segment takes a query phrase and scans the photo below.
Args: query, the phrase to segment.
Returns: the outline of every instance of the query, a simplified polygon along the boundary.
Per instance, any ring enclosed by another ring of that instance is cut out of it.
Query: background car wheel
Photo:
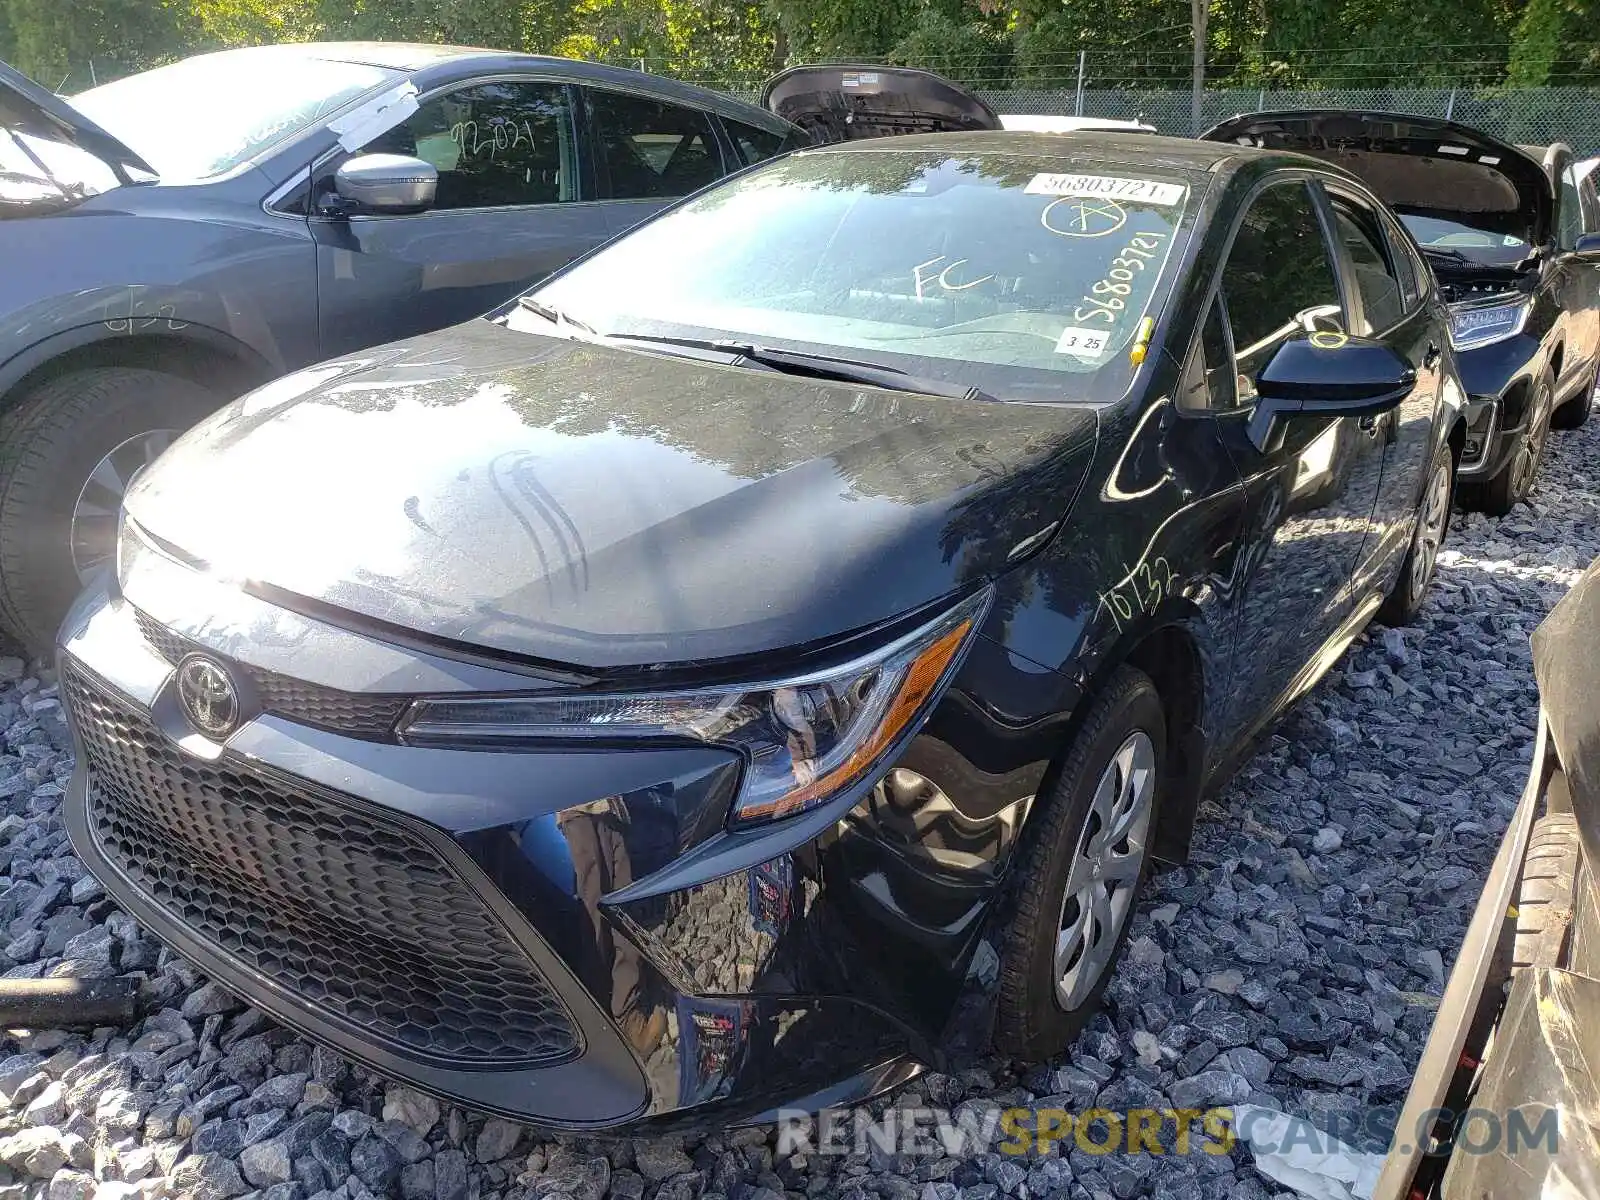
[[[122,495],[131,479],[179,434],[222,403],[216,395],[182,378],[142,368],[98,368],[62,375],[27,393],[0,415],[0,626],[35,654],[48,654],[63,613],[89,576],[114,553],[116,518]]]
[[[1157,823],[1164,784],[1166,726],[1160,698],[1147,675],[1124,666],[1116,672],[1088,714],[1053,785],[1041,797],[1019,877],[1016,909],[1005,938],[995,1037],[996,1049],[1032,1061],[1045,1059],[1067,1046],[1095,1010],[1126,936],[1132,912],[1149,866],[1149,849]]]
[[[1408,624],[1419,614],[1434,575],[1438,555],[1447,533],[1454,478],[1454,459],[1448,446],[1440,446],[1430,466],[1418,511],[1411,544],[1398,577],[1377,615],[1378,620],[1393,627]]]
[[[1550,426],[1554,383],[1547,371],[1536,384],[1529,409],[1529,420],[1518,446],[1506,464],[1494,478],[1474,489],[1470,496],[1474,502],[1473,506],[1492,516],[1506,516],[1517,504],[1526,500],[1537,478]]]
[[[1592,411],[1597,392],[1600,392],[1600,364],[1597,365],[1586,384],[1579,393],[1555,410],[1552,419],[1552,426],[1557,429],[1568,430],[1578,428],[1585,424]]]
[[[1558,965],[1556,961],[1541,961],[1541,948],[1547,929],[1570,924],[1580,848],[1576,819],[1571,812],[1552,812],[1541,818],[1534,825],[1523,866],[1523,874],[1518,895],[1513,968]]]

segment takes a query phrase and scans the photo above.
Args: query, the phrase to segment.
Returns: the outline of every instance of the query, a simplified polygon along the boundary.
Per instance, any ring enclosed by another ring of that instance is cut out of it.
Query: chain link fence
[[[1311,108],[1362,109],[1444,117],[1478,129],[1515,144],[1543,145],[1565,140],[1580,158],[1600,152],[1600,88],[1552,87],[1533,89],[1348,89],[1317,91],[1219,90],[1202,93],[1202,130],[1237,114],[1259,111]],[[1179,90],[1105,90],[1046,89],[978,92],[1000,114],[1080,115],[1090,117],[1142,120],[1166,134],[1192,135],[1192,92]]]

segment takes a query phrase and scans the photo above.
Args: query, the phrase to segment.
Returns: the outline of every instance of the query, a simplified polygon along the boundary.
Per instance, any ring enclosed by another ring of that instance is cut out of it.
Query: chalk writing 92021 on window
[[[1130,568],[1122,581],[1098,595],[1096,620],[1103,611],[1110,616],[1120,634],[1136,616],[1154,614],[1175,589],[1176,579],[1165,557],[1142,560],[1136,567]]]
[[[458,122],[451,128],[451,137],[464,157],[494,157],[500,153],[535,143],[530,120],[518,122],[505,118],[495,118],[485,121],[481,127],[477,119]]]

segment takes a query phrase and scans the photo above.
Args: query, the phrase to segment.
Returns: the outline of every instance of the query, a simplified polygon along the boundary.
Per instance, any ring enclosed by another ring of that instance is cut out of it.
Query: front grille
[[[210,764],[185,756],[139,711],[66,662],[61,679],[89,769],[88,826],[97,847],[144,897],[236,962],[280,985],[313,1007],[404,1054],[472,1066],[543,1065],[574,1055],[579,1038],[562,1005],[536,967],[450,865],[412,829],[309,787],[285,785],[228,763]]]
[[[252,667],[221,655],[178,634],[141,611],[136,611],[138,627],[146,640],[163,658],[175,665],[190,653],[202,653],[225,661],[234,672],[248,681],[263,711],[302,723],[357,737],[372,739],[388,737],[410,701],[409,695],[350,693]]]

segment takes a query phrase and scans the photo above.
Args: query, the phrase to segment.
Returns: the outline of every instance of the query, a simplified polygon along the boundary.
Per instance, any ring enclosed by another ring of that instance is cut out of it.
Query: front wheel
[[[1538,474],[1548,437],[1552,415],[1553,381],[1547,371],[1537,383],[1529,406],[1527,424],[1515,449],[1509,460],[1496,476],[1466,493],[1464,498],[1470,501],[1471,505],[1492,516],[1505,516],[1528,498]]]
[[[1439,448],[1430,467],[1415,522],[1412,541],[1399,576],[1376,616],[1385,625],[1396,626],[1409,624],[1419,613],[1434,575],[1439,551],[1447,534],[1454,473],[1454,459],[1447,444]]]
[[[1040,796],[1018,880],[1017,907],[1005,936],[995,1035],[996,1049],[1034,1062],[1065,1049],[1094,1012],[1122,946],[1149,864],[1148,850],[1156,828],[1165,780],[1166,724],[1160,698],[1147,675],[1124,666],[1114,674],[1088,714],[1052,787]]]
[[[58,376],[21,397],[0,416],[0,626],[35,654],[48,654],[64,611],[87,580],[112,558],[121,497],[134,477],[182,432],[221,404],[220,397],[180,377],[142,368],[95,368]]]

